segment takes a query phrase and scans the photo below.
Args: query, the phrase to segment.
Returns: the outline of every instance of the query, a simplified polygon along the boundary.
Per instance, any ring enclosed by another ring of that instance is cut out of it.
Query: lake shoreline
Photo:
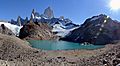
[[[19,38],[11,36],[7,36],[7,35],[0,34],[0,48],[1,46],[0,51],[0,61],[1,59],[0,63],[4,63],[8,65],[12,64],[12,66],[19,66],[17,65],[22,66],[20,65],[25,66],[64,66],[62,65],[70,66],[89,66],[87,65],[92,66],[105,66],[103,65],[108,64],[108,66],[111,66],[115,63],[112,61],[119,62],[119,59],[118,61],[120,54],[119,56],[120,52],[120,42],[116,44],[112,45],[114,44],[109,44],[104,47],[106,48],[103,48],[95,50],[68,50],[62,51],[64,50],[59,50],[51,51],[41,50],[34,48],[30,47],[28,42],[21,40]],[[0,65],[2,66],[2,64]]]
[[[50,40],[26,40],[30,43],[31,47],[44,50],[83,50],[81,49],[88,50],[92,50],[102,48],[106,47],[104,46],[106,45],[100,45],[86,44],[81,44],[83,43],[79,44],[81,43],[77,43],[65,41],[60,40],[62,41]]]
[[[64,50],[60,51],[62,50],[49,51],[41,50],[41,52],[42,54],[44,51],[44,55],[42,55],[41,61],[36,61],[35,65],[34,63],[30,63],[34,61],[29,62],[27,61],[22,62],[24,61],[5,61],[3,62],[7,65],[8,63],[8,65],[10,64],[15,65],[13,64],[17,65],[21,65],[26,66],[26,65],[31,66],[37,65],[38,66],[46,66],[50,65],[51,66],[51,65],[55,66],[59,66],[63,65],[72,66],[74,65],[77,66],[75,65],[80,66],[84,66],[82,65],[86,66],[91,65],[89,66],[94,66],[98,65],[98,66],[102,64],[103,61],[103,59],[107,58],[106,56],[113,51],[110,51],[110,48],[109,50],[105,48],[101,48],[103,49],[93,50],[95,51],[81,50],[72,50],[62,51]],[[95,54],[97,55],[92,54],[91,57],[89,54],[91,54],[90,52],[94,52],[92,53],[96,52],[100,52],[99,51],[101,52],[97,54],[97,53]],[[110,47],[112,48],[117,46],[118,45],[114,46],[109,45],[106,47]],[[86,54],[86,56],[85,56],[81,54]],[[54,55],[55,53],[55,56],[52,56]],[[52,53],[53,55],[51,55]],[[105,56],[103,56],[104,54]],[[102,61],[100,61],[101,59]],[[108,62],[110,62],[109,60]],[[83,53],[80,53],[81,52]],[[87,55],[88,54],[88,57]]]

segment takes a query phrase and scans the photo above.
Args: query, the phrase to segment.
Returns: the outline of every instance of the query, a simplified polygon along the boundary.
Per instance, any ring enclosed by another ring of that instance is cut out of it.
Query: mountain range
[[[66,18],[63,17],[65,16],[60,16],[59,18],[55,17],[54,14],[53,10],[49,7],[45,9],[43,14],[40,14],[33,9],[31,14],[30,18],[26,17],[27,18],[20,18],[22,17],[18,16],[17,20],[10,19],[12,20],[7,22],[2,22],[1,20],[0,24],[3,24],[15,34],[15,35],[21,37],[19,38],[24,38],[29,39],[29,38],[33,39],[50,40],[56,37],[60,37],[60,40],[70,41],[73,42],[82,43],[86,42],[92,44],[104,44],[113,43],[118,40],[120,40],[120,35],[119,37],[120,31],[120,22],[113,20],[108,16],[104,14],[97,15],[87,19],[86,20],[83,24],[79,25],[73,23],[70,19]],[[48,34],[50,35],[47,35]],[[50,38],[47,38],[48,37]]]
[[[9,23],[19,26],[23,26],[24,25],[31,20],[34,22],[46,23],[52,27],[53,27],[52,33],[53,32],[57,34],[57,35],[63,37],[69,33],[70,31],[74,30],[74,29],[79,27],[79,25],[74,24],[70,19],[66,18],[63,17],[65,16],[60,16],[60,18],[55,18],[54,15],[53,10],[49,7],[47,8],[46,8],[43,14],[40,14],[33,9],[31,15],[30,19],[29,20],[27,16],[25,19],[24,19],[19,16],[18,17],[16,21],[12,19],[11,18],[11,22],[10,20]]]

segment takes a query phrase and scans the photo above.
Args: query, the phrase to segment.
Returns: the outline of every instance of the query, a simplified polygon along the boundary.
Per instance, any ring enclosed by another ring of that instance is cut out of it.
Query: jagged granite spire
[[[24,26],[28,21],[28,17],[26,17],[24,22]]]
[[[18,16],[17,21],[19,26],[21,26],[21,18],[22,17]]]
[[[33,9],[32,11],[31,18],[34,19],[35,17],[35,10]]]
[[[49,7],[45,9],[44,14],[45,17],[50,19],[54,17],[53,10]]]
[[[60,19],[63,20],[64,18],[64,16],[60,16]]]
[[[35,17],[35,10],[33,8],[32,13],[30,18],[30,22],[33,22],[33,20]]]

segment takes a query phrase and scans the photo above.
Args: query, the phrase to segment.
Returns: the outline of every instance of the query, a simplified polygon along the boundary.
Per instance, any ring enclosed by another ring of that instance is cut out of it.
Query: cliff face
[[[56,36],[51,32],[52,28],[51,27],[46,24],[48,23],[42,23],[34,22],[30,22],[28,23],[23,26],[23,29],[22,27],[19,34],[19,38],[24,39],[29,39],[27,40],[31,39],[42,40],[51,40],[56,38],[58,36]]]
[[[54,15],[53,10],[49,7],[45,9],[44,14],[45,17],[50,19],[54,17]]]
[[[84,23],[85,24],[82,24],[80,28],[76,29],[70,33],[70,34],[63,38],[61,39],[64,40],[71,41],[75,42],[82,43],[86,42],[94,44],[103,44],[112,43],[116,40],[120,40],[120,23],[114,20],[113,20],[107,16],[102,14],[101,15],[92,17],[92,18],[87,19]]]
[[[8,35],[16,35],[14,33],[3,24],[1,24],[0,27],[0,33]]]

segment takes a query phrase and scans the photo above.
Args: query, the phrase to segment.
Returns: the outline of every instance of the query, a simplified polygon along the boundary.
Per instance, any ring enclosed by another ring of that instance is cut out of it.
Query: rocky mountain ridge
[[[101,14],[97,16],[93,16],[93,17],[86,20],[79,28],[74,30],[65,37],[61,39],[64,40],[75,42],[82,43],[87,42],[91,44],[101,44],[99,45],[104,44],[114,43],[114,41],[119,40],[120,40],[120,22],[116,21],[117,20],[112,20],[110,17],[103,14]]]
[[[51,26],[50,26],[46,23],[42,23],[34,22],[30,21],[30,22],[26,24],[20,29],[19,38],[23,39],[32,40],[56,40],[58,37],[50,31],[52,30]]]
[[[62,16],[59,18],[54,17],[54,15],[53,10],[49,7],[45,9],[43,14],[39,14],[39,13],[34,10],[36,9],[33,9],[31,15],[31,16],[29,20],[27,17],[24,19],[19,16],[18,15],[17,21],[13,20],[13,19],[10,21],[8,22],[15,25],[22,26],[24,25],[31,20],[34,22],[46,23],[52,27],[53,27],[53,31],[52,29],[53,33],[55,33],[59,36],[63,37],[69,33],[71,31],[80,26],[78,25],[73,23],[70,19],[66,18],[63,17],[65,16]],[[59,27],[60,29],[61,30],[58,29]]]
[[[47,31],[50,33],[56,35],[63,38],[60,39],[62,40],[74,42],[82,43],[86,42],[92,44],[103,44],[114,43],[114,41],[120,40],[120,35],[119,37],[120,31],[120,23],[118,21],[114,20],[113,20],[108,16],[104,14],[96,15],[98,16],[93,16],[92,18],[88,18],[81,26],[74,24],[70,19],[64,18],[64,16],[59,17],[61,18],[55,18],[54,15],[53,10],[50,7],[46,8],[43,14],[40,14],[33,9],[30,19],[26,18],[27,19],[23,19],[19,16],[17,20],[17,21],[14,22],[14,21],[9,22],[9,23],[17,25],[21,27],[23,26],[22,30],[23,28],[27,29],[28,27],[27,28],[25,27],[24,26],[28,26],[28,25],[31,19],[34,25],[32,26],[37,27],[36,23],[39,24],[44,24],[42,23],[46,24],[52,28]],[[18,33],[20,30],[19,28],[14,28],[16,29],[14,31],[12,30],[13,32],[18,34]],[[40,29],[35,29],[36,31],[40,31],[42,33],[40,30],[42,26],[43,27],[42,30],[44,27],[46,27],[41,25]],[[44,32],[46,30],[43,30],[43,34]],[[47,27],[46,31],[48,29]],[[15,32],[15,31],[16,30],[18,31]],[[34,29],[33,27],[32,30]],[[22,32],[24,33],[23,30]],[[22,35],[21,32],[20,34]],[[37,36],[37,33],[36,34]],[[40,37],[39,38],[40,40]]]

